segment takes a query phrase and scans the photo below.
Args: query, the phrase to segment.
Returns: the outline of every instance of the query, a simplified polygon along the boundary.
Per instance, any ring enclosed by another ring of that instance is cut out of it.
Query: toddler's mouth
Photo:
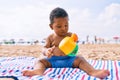
[[[64,35],[62,36],[66,35],[66,32],[62,32],[61,35]]]

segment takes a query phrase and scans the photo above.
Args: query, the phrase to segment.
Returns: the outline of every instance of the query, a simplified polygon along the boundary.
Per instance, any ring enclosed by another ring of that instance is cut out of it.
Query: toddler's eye
[[[61,26],[57,26],[57,28],[61,28]]]
[[[68,27],[68,25],[65,25],[65,27]]]

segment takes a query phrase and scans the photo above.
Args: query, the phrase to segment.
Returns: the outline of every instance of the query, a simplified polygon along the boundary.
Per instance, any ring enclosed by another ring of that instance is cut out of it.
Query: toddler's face
[[[51,29],[53,29],[55,33],[59,36],[65,36],[68,31],[68,24],[69,26],[68,21],[68,17],[63,17],[65,18],[60,17],[62,18],[54,18],[54,21],[52,25],[51,23],[51,27],[50,25]]]

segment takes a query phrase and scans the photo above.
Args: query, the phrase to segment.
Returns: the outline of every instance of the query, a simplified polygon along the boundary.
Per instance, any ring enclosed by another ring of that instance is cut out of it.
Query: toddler
[[[50,14],[50,25],[49,23],[50,28],[55,32],[51,34],[47,37],[46,41],[46,45],[45,43],[43,54],[48,57],[47,58],[41,59],[36,62],[33,70],[27,70],[23,71],[23,75],[26,76],[43,75],[43,74],[47,67],[48,68],[62,68],[67,67],[72,68],[70,67],[74,68],[78,68],[86,72],[88,75],[96,77],[102,79],[108,76],[109,76],[110,72],[107,70],[99,70],[92,67],[83,57],[79,56],[67,56],[58,48],[59,44],[63,38],[65,38],[67,36],[71,36],[72,33],[70,32],[68,32],[69,26],[69,22],[68,24],[69,18],[67,12],[63,9],[58,7],[54,9],[53,9]]]

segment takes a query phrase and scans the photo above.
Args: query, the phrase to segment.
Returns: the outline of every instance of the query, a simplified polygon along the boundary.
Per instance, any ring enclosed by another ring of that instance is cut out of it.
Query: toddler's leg
[[[26,70],[22,72],[23,74],[23,76],[31,76],[38,75],[42,76],[46,68],[46,65],[44,65],[48,63],[44,60],[40,60],[42,61],[38,61],[36,62],[33,70]]]
[[[79,67],[81,70],[85,71],[88,75],[96,77],[102,79],[110,75],[110,72],[107,70],[97,70],[92,67],[83,57],[77,57],[75,61],[74,62],[73,66],[75,67]]]

